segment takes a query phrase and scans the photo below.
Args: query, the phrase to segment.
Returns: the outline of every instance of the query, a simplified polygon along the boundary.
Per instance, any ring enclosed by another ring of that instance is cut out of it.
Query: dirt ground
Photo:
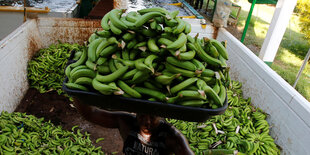
[[[228,31],[235,37],[239,40],[241,40],[242,35],[243,31],[243,28],[237,27],[231,26],[233,25],[228,25],[225,29]],[[246,45],[254,54],[258,55],[260,50],[260,47],[259,47],[255,45],[249,44],[251,45]]]
[[[90,137],[92,141],[95,146],[102,146],[104,152],[111,154],[113,153],[122,154],[122,150],[123,142],[117,129],[113,129],[105,128],[87,121],[83,118],[81,116],[74,107],[70,106],[71,103],[68,98],[57,94],[56,92],[52,92],[41,94],[35,89],[29,89],[19,105],[15,110],[17,112],[25,112],[29,114],[33,115],[39,118],[44,117],[47,122],[49,120],[56,125],[61,125],[65,129],[70,131],[73,126],[78,125],[81,129],[82,133],[87,132],[91,134]],[[100,137],[104,137],[104,141],[102,141],[95,145],[95,140]]]

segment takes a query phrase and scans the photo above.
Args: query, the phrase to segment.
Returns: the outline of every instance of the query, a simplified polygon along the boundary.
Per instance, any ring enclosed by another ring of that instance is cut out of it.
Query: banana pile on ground
[[[223,44],[216,40],[204,38],[199,40],[198,35],[194,38],[187,34],[191,32],[191,25],[177,16],[179,11],[169,12],[162,8],[150,8],[140,10],[137,12],[130,12],[126,15],[120,10],[115,9],[106,14],[102,19],[101,24],[103,30],[90,35],[88,47],[82,51],[78,60],[67,67],[65,73],[69,80],[66,86],[71,89],[77,89],[87,91],[95,90],[105,95],[122,95],[126,97],[140,98],[169,103],[177,104],[186,106],[207,107],[217,108],[222,106],[225,100],[226,94],[226,87],[229,77],[226,62],[228,58],[227,51]]]
[[[28,154],[32,154],[37,155],[44,154],[48,155],[53,154],[93,154],[100,155],[105,154],[101,151],[101,147],[95,147],[89,138],[90,138],[88,133],[81,134],[80,129],[74,130],[78,126],[73,126],[72,131],[67,131],[62,129],[61,126],[55,126],[50,122],[44,122],[43,117],[39,119],[32,115],[26,115],[26,113],[21,113],[17,112],[11,113],[5,112],[1,112],[0,117],[0,154],[5,155]],[[96,140],[96,143],[104,139],[100,138]]]
[[[55,45],[51,45],[50,47],[43,49],[40,50],[28,64],[28,74],[27,74],[30,85],[31,88],[35,88],[39,90],[41,94],[50,91],[55,90],[59,93],[57,94],[61,94],[63,93],[62,88],[62,83],[64,79],[64,70],[68,59],[72,50],[79,50],[80,46],[81,45],[75,44],[62,43]]]
[[[253,154],[257,155],[266,154],[270,155],[280,154],[280,151],[274,142],[274,140],[269,134],[269,130],[270,126],[266,120],[266,115],[259,108],[254,108],[251,104],[251,99],[244,99],[242,96],[241,83],[233,81],[231,89],[227,91],[229,106],[224,114],[211,117],[212,118],[203,123],[180,121],[182,120],[168,119],[166,120],[177,128],[185,135],[189,142],[192,150],[197,154],[210,154],[212,153],[233,154],[237,151],[250,155]]]

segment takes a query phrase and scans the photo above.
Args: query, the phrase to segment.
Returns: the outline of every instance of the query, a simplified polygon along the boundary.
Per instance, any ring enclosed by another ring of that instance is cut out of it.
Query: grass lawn
[[[284,79],[290,84],[293,85],[294,81],[306,54],[310,47],[310,44],[303,37],[304,35],[300,33],[299,18],[297,14],[293,14],[290,19],[290,22],[283,37],[283,38],[274,62],[271,67],[275,71]],[[263,42],[266,35],[275,10],[275,6],[269,5],[256,4],[254,9],[250,23],[245,39],[244,44],[248,47],[257,55],[258,55]],[[227,28],[232,34],[240,40],[247,17],[250,9],[251,4],[246,0],[239,0],[237,4],[241,6],[242,8],[239,18],[238,23],[236,28],[230,27]],[[295,89],[300,93],[310,102],[310,70],[309,61],[301,76]],[[236,14],[237,10],[233,8],[232,14]],[[213,5],[210,1],[209,7]]]

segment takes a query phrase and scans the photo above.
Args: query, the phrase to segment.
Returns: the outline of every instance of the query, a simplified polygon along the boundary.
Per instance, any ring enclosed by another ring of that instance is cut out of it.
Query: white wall
[[[280,145],[283,149],[283,154],[291,154],[302,155],[309,154],[310,138],[310,103],[303,97],[284,80],[275,72],[270,68],[237,39],[224,29],[220,29],[219,34],[217,39],[222,41],[227,39],[227,49],[229,53],[229,58],[228,65],[231,67],[230,72],[232,79],[237,80],[243,83],[243,90],[245,97],[251,97],[253,104],[269,114],[268,119],[267,119],[271,127],[271,135],[276,139],[276,143]]]

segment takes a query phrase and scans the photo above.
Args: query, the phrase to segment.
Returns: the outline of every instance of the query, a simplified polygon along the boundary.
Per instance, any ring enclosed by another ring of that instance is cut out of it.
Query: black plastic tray
[[[104,95],[98,92],[92,91],[85,91],[69,89],[64,84],[68,81],[67,76],[63,83],[63,90],[69,95],[78,99],[84,103],[90,105],[98,107],[103,109],[115,111],[124,111],[137,113],[141,113],[159,116],[161,117],[178,119],[187,121],[202,122],[206,121],[211,116],[218,115],[224,113],[228,106],[227,97],[226,93],[226,98],[223,107],[215,109],[209,109],[196,107],[192,107],[173,104],[169,104],[155,101],[151,101],[143,99],[131,98],[113,95]],[[74,52],[73,51],[69,59],[68,64],[75,62],[72,60]]]
[[[142,99],[122,97],[122,96],[109,95],[105,95],[94,92],[75,90],[70,89],[63,85],[63,90],[70,95],[77,98],[85,104],[87,104],[102,108],[108,110],[125,111],[130,112],[141,113],[160,116],[162,117],[179,119],[188,121],[203,122],[207,120],[210,116],[217,115],[224,113],[228,105],[227,100],[227,96],[223,107],[215,109],[208,109],[204,108],[183,106],[174,104],[170,104],[159,102],[146,100]],[[66,79],[64,82],[68,81]]]

